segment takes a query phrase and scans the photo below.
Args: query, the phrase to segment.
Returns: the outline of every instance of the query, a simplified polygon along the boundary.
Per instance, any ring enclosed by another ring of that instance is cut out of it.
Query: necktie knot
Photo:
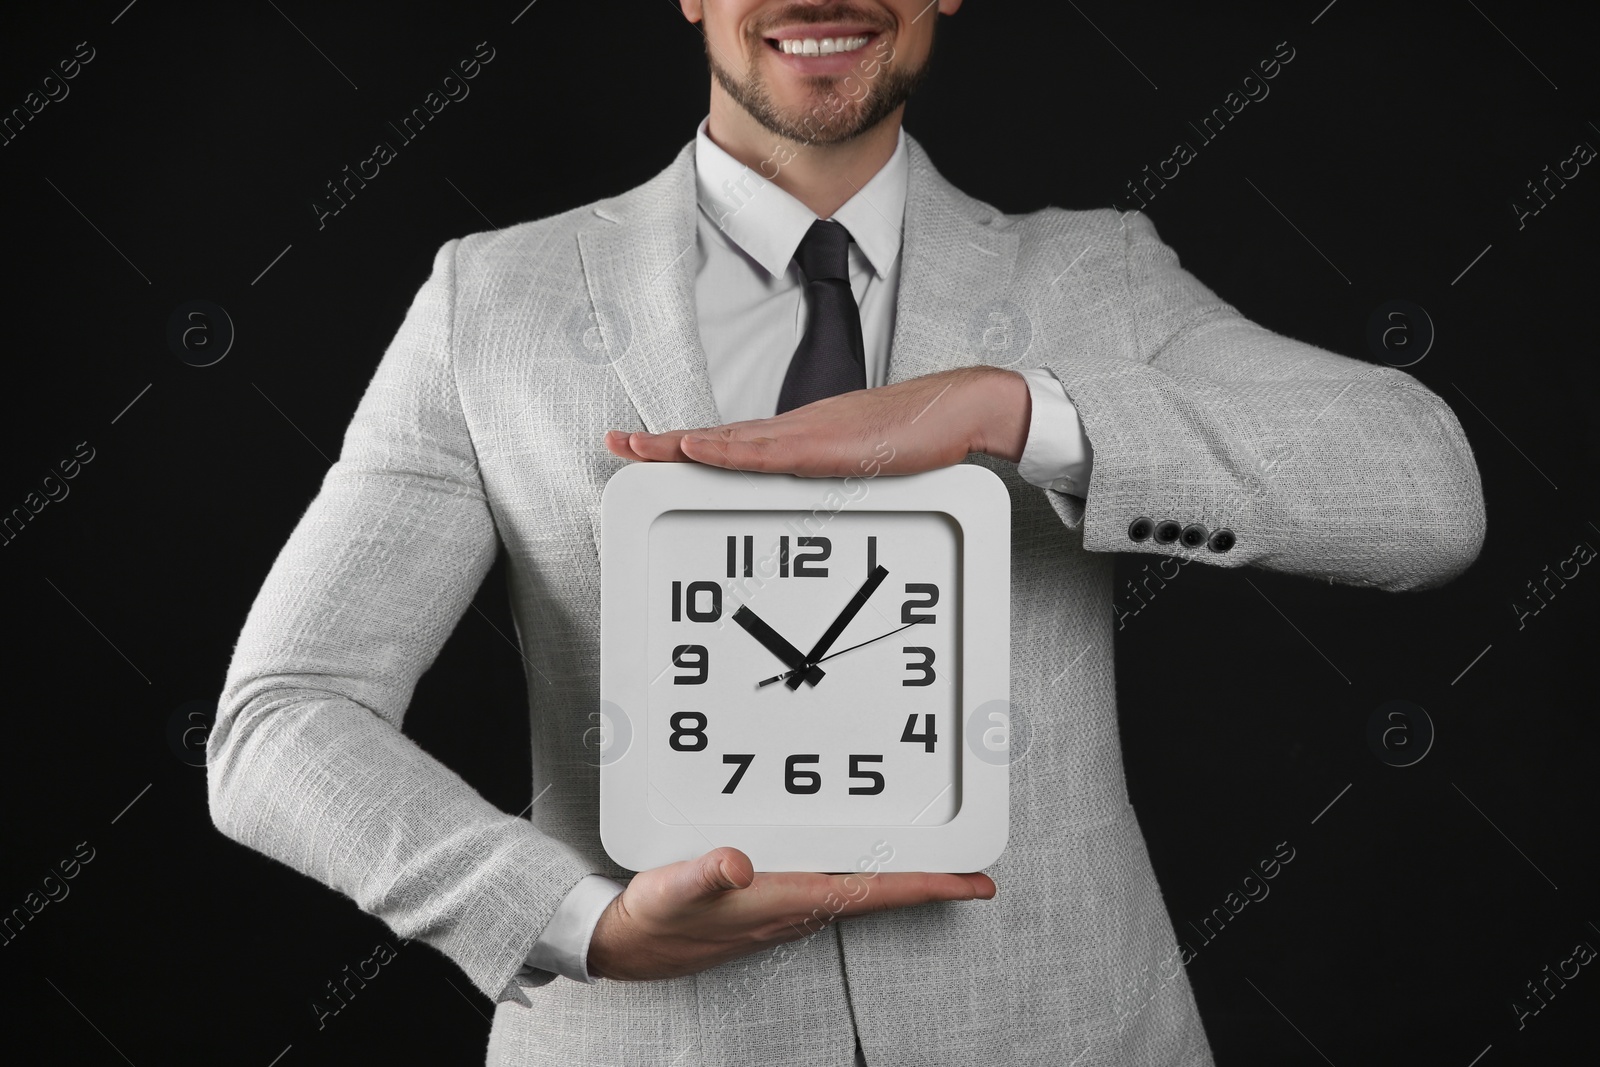
[[[848,250],[852,239],[848,230],[835,220],[818,220],[814,222],[801,240],[794,257],[807,283],[825,280],[848,281]]]

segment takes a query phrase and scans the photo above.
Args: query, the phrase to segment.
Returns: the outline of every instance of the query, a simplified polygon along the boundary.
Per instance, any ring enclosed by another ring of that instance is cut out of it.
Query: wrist
[[[1015,463],[1020,460],[1027,442],[1031,418],[1031,395],[1026,381],[1021,374],[1007,368],[979,367],[971,385],[974,400],[969,451],[978,452]]]
[[[614,979],[615,975],[610,968],[609,946],[611,937],[615,935],[615,924],[623,919],[622,894],[618,894],[606,907],[596,924],[585,953],[585,967],[589,975],[595,978]]]

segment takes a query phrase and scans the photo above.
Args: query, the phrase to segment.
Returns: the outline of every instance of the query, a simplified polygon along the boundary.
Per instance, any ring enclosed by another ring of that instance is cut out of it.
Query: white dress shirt
[[[695,268],[696,312],[716,407],[725,423],[773,416],[789,362],[804,332],[807,314],[803,278],[792,257],[817,216],[804,204],[728,154],[709,138],[707,118],[698,126],[696,148],[698,216]],[[908,164],[903,130],[892,155],[882,168],[831,216],[848,230],[853,240],[848,255],[851,286],[860,310],[868,388],[885,384],[899,279]],[[1032,404],[1028,438],[1018,466],[1019,475],[1033,484],[1082,497],[1088,485],[1093,453],[1075,409],[1058,379],[1046,368],[1020,371],[1027,383]],[[582,879],[561,903],[525,960],[527,966],[590,983],[586,952],[600,916],[623,887],[605,876],[591,874]]]

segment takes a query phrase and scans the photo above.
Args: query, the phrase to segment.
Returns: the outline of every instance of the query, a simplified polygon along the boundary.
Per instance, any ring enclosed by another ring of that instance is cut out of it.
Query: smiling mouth
[[[766,39],[767,44],[775,50],[787,54],[805,56],[821,56],[847,53],[857,51],[866,46],[875,34],[864,34],[841,37]]]

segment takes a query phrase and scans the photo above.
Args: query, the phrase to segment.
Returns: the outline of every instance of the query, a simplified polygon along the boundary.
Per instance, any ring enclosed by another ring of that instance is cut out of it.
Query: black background
[[[1478,455],[1488,504],[1489,540],[1468,574],[1440,591],[1392,595],[1281,576],[1189,566],[1123,624],[1116,655],[1130,787],[1180,939],[1283,840],[1296,858],[1188,967],[1218,1063],[1548,1063],[1592,1055],[1600,973],[1590,964],[1519,1030],[1511,1001],[1582,941],[1597,946],[1592,658],[1600,580],[1587,566],[1521,627],[1512,603],[1583,541],[1600,547],[1590,269],[1600,174],[1591,163],[1520,229],[1511,200],[1582,141],[1600,146],[1592,35],[1579,5],[1308,3],[1201,5],[972,3],[941,26],[935,75],[909,109],[907,127],[957,186],[1007,211],[1128,204],[1123,187],[1286,40],[1296,58],[1148,207],[1186,266],[1258,323],[1368,361],[1367,319],[1386,300],[1408,299],[1428,310],[1438,339],[1413,372],[1456,409]],[[94,459],[0,554],[8,693],[1,909],[9,913],[82,841],[96,851],[69,887],[1,950],[10,1038],[47,1040],[51,1062],[340,1063],[356,1055],[480,1063],[491,1009],[444,957],[413,943],[320,1031],[309,1002],[392,933],[340,896],[224,838],[211,827],[190,713],[214,705],[239,627],[272,559],[315,492],[365,385],[440,245],[450,237],[548,215],[632,187],[663,169],[707,110],[702,40],[668,0],[458,4],[157,3],[113,0],[8,10],[0,40],[0,109],[8,112],[82,40],[96,56],[0,155],[7,275],[0,511],[15,507],[83,440]],[[524,691],[498,566],[417,694],[406,731],[511,813],[528,802]],[[496,56],[426,131],[320,231],[311,202],[482,40]],[[222,305],[238,332],[227,358],[209,367],[186,366],[166,344],[168,316],[192,298]],[[1425,760],[1403,769],[1381,763],[1365,738],[1374,709],[1397,698],[1425,707],[1438,734]]]

